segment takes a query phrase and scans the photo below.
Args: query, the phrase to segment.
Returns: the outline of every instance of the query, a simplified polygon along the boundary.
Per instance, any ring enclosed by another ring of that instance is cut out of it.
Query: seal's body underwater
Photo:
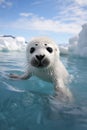
[[[34,75],[48,82],[52,82],[54,85],[54,87],[57,93],[58,97],[60,96],[61,97],[65,99],[66,98],[71,99],[72,95],[70,91],[66,86],[66,84],[68,81],[69,75],[66,69],[62,63],[60,59],[59,53],[59,49],[57,45],[56,46],[55,42],[50,39],[46,37],[37,37],[30,41],[28,45],[26,50],[27,66],[26,72],[22,75],[11,74],[9,77],[11,78],[22,79],[27,79],[32,76]]]

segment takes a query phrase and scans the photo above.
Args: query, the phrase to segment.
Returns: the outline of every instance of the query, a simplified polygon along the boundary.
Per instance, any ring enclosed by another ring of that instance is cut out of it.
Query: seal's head
[[[52,67],[54,62],[56,62],[54,61],[58,59],[55,59],[59,57],[59,50],[56,44],[55,43],[55,42],[50,39],[46,37],[37,37],[39,38],[34,38],[34,39],[30,41],[27,47],[27,52],[26,50],[27,54],[27,58],[28,64],[29,64],[34,67],[39,68],[44,68],[48,67],[52,65]]]

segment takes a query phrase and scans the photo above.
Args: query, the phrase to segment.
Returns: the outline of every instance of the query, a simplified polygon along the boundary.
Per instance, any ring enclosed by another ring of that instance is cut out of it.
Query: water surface
[[[85,58],[81,58],[73,56],[61,56],[61,59],[64,64],[69,72],[69,73],[73,75],[74,77],[73,81],[69,84],[69,87],[73,94],[74,98],[74,102],[69,104],[63,103],[59,102],[61,101],[55,100],[52,96],[54,91],[53,87],[54,86],[49,83],[47,83],[35,77],[30,78],[30,79],[25,81],[13,80],[8,78],[7,75],[14,72],[20,74],[25,70],[25,65],[26,67],[25,60],[25,53],[19,52],[0,52],[0,130],[59,130],[87,130],[87,59]]]

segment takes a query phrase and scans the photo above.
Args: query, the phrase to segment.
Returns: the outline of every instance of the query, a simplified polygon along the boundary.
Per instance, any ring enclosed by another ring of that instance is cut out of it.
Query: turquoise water
[[[15,72],[19,74],[23,73],[25,64],[25,57],[24,53],[20,52],[0,52],[0,130],[87,130],[87,59],[73,56],[61,56],[61,59],[68,70],[70,74],[74,76],[73,80],[69,85],[70,89],[72,92],[74,97],[74,101],[72,103],[68,104],[59,102],[58,100],[54,99],[52,95],[53,95],[54,90],[52,85],[41,80],[35,77],[33,77],[28,80],[24,81],[14,80],[10,79],[7,77],[8,73],[12,73]]]

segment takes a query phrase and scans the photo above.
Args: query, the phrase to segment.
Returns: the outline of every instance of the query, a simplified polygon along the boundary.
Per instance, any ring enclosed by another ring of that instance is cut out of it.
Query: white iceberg
[[[76,50],[77,54],[83,57],[87,57],[87,24],[85,24],[82,26],[82,30],[79,34],[78,44]]]
[[[0,36],[0,51],[21,51],[25,50],[26,45],[25,40],[23,37],[14,37],[10,35],[3,35],[5,36]]]
[[[69,49],[68,45],[63,46],[65,45],[59,45],[60,54],[67,55],[69,54]]]
[[[62,45],[58,48],[60,48],[60,54],[70,54],[77,55],[83,57],[87,57],[87,24],[84,24],[82,27],[82,29],[80,33],[78,34],[79,35],[69,39],[69,44],[65,46],[64,44],[64,46]]]

